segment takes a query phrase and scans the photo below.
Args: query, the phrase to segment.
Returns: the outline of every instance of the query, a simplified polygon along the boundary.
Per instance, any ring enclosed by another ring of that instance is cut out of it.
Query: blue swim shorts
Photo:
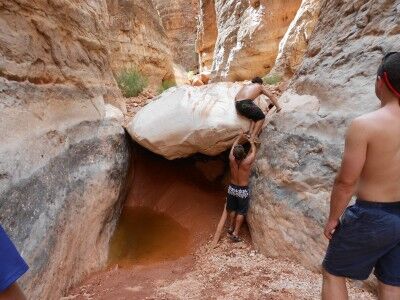
[[[337,276],[345,277],[357,280],[366,280],[375,267],[374,273],[378,280],[385,284],[395,286],[400,286],[400,202],[390,203],[378,203],[360,200],[357,200],[355,205],[348,207],[343,216],[340,224],[330,241],[325,258],[324,257],[323,266],[328,273]]]
[[[0,292],[3,292],[5,290],[15,282],[28,270],[28,266],[22,258],[17,250],[3,229],[0,224]]]

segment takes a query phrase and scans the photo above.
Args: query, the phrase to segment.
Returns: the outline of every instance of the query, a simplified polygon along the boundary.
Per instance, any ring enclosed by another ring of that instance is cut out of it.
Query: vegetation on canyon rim
[[[160,94],[172,87],[176,86],[176,82],[173,80],[163,80],[159,89],[158,92]]]
[[[116,80],[119,87],[124,97],[136,97],[147,87],[148,83],[148,79],[143,75],[135,68],[128,69],[124,69],[116,76]]]
[[[273,85],[277,84],[282,81],[282,76],[278,75],[280,74],[272,73],[274,74],[269,74],[265,76],[263,78],[262,77],[264,84]]]

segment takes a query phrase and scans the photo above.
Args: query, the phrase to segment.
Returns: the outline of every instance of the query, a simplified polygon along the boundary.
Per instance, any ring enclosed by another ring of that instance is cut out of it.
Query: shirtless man
[[[376,83],[376,94],[381,102],[381,108],[353,120],[347,132],[345,148],[341,168],[335,181],[331,197],[330,214],[323,233],[330,241],[323,264],[323,276],[322,299],[327,300],[340,300],[348,298],[345,277],[365,281],[375,267],[375,274],[379,282],[378,290],[380,299],[386,300],[393,299],[400,299],[400,104],[400,53],[389,53],[384,58],[379,68]],[[358,198],[355,205],[346,208],[354,192]],[[342,221],[338,220],[343,213]]]
[[[253,101],[262,94],[268,97],[276,107],[278,113],[281,109],[275,96],[270,92],[266,89],[261,78],[260,77],[256,77],[252,79],[252,83],[245,86],[239,91],[235,98],[236,103],[235,104],[237,112],[241,115],[251,120],[249,131],[250,138],[254,140],[257,138],[260,133],[265,119],[265,115],[261,109]]]
[[[28,269],[28,267],[5,232],[0,225],[0,300],[22,300],[26,299],[16,282]]]
[[[230,216],[230,226],[228,232],[232,241],[237,242],[241,241],[238,236],[240,228],[248,211],[249,203],[249,195],[248,183],[252,165],[254,162],[256,154],[256,148],[253,141],[250,139],[251,149],[247,155],[243,146],[238,143],[243,137],[243,132],[236,139],[231,149],[229,157],[231,176],[231,183],[228,187],[226,209]]]

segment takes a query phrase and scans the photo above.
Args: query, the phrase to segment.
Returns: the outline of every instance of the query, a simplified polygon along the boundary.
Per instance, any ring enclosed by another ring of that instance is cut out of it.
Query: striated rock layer
[[[2,138],[0,149],[0,221],[30,266],[30,271],[21,279],[22,286],[30,299],[58,299],[67,288],[87,273],[95,270],[104,265],[107,259],[108,243],[117,216],[129,159],[128,147],[122,126],[122,112],[106,102],[111,100],[123,108],[119,93],[112,75],[108,57],[107,30],[107,7],[105,1],[80,1],[79,6],[73,1],[34,0],[29,2],[14,0],[0,3],[0,134]]]
[[[272,73],[276,73],[287,78],[292,77],[298,69],[308,48],[308,43],[318,19],[320,11],[323,1],[319,0],[303,0],[301,5],[295,17],[289,27],[279,46],[278,55]]]
[[[127,0],[123,1],[119,0],[107,0],[107,4],[110,22],[110,55],[112,67],[115,74],[126,68],[134,67],[148,77],[150,86],[160,87],[162,80],[170,80],[174,78],[173,59],[171,49],[166,32],[160,20],[158,13],[153,4],[150,0],[142,1]]]
[[[196,28],[197,22],[196,23],[199,7],[199,0],[188,0],[190,1],[176,0],[169,1],[161,0],[152,0],[158,12],[169,42],[168,44],[173,54],[174,62],[180,65],[187,70],[195,70],[198,66],[198,60],[195,51]]]
[[[225,1],[219,0],[215,0],[216,20],[218,35],[216,40],[212,67],[212,71],[215,81],[229,80],[230,81],[250,79],[255,76],[262,76],[273,67],[278,51],[279,43],[286,32],[300,5],[301,0],[286,0],[237,1],[231,0]],[[200,32],[205,30],[200,28]],[[210,35],[214,34],[211,30]]]
[[[206,71],[210,71],[212,66],[215,44],[218,34],[216,21],[215,0],[200,0],[200,7],[198,20],[196,44],[196,51],[199,57],[199,71],[202,72]]]
[[[274,120],[262,134],[263,141],[252,177],[252,206],[248,216],[253,240],[257,247],[268,255],[293,257],[312,268],[318,268],[327,243],[322,236],[322,227],[327,216],[329,197],[335,174],[338,170],[344,143],[344,133],[351,119],[358,115],[376,109],[379,103],[374,94],[374,87],[376,72],[384,52],[400,50],[400,25],[397,17],[400,12],[400,1],[351,1],[344,4],[341,0],[324,1],[320,15],[303,62],[291,85],[292,90],[282,96],[283,108],[293,102],[299,103],[299,107],[275,116]],[[314,104],[316,96],[318,100],[318,106]],[[292,94],[295,92],[304,96]]]

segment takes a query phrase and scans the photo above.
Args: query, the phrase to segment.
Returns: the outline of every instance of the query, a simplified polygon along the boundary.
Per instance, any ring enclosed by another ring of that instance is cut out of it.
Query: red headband
[[[400,92],[395,89],[397,88],[394,88],[390,82],[388,77],[387,72],[384,72],[383,79],[387,86],[391,91],[393,93],[399,98],[400,98]]]

